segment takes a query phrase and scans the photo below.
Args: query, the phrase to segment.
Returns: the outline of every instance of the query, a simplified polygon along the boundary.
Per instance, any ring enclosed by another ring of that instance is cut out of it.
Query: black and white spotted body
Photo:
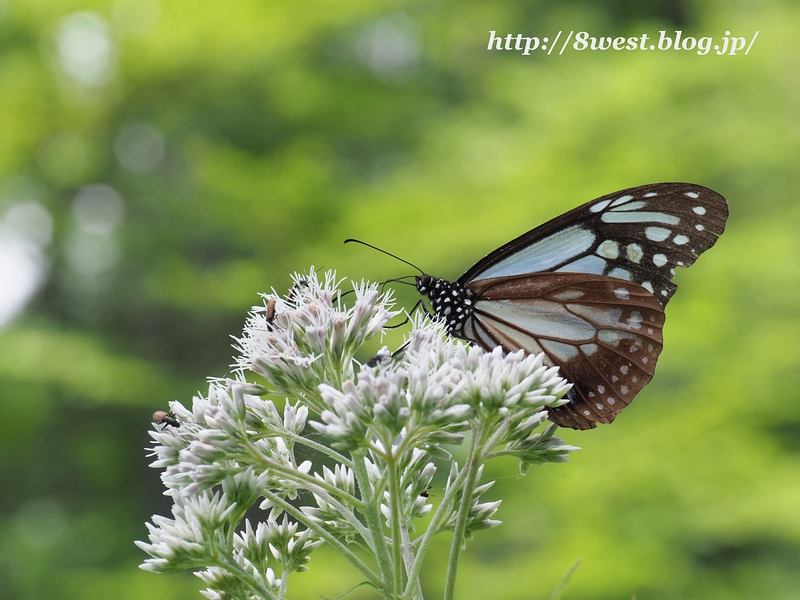
[[[429,299],[434,317],[446,323],[450,334],[459,337],[463,337],[463,325],[472,315],[474,304],[473,293],[458,282],[452,282],[442,279],[437,279],[427,274],[416,278],[416,286],[418,291]]]

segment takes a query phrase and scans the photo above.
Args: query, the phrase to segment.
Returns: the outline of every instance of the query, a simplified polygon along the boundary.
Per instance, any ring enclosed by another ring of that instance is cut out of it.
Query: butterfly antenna
[[[415,286],[415,283],[408,281],[404,280],[417,277],[409,275],[410,276],[404,276],[396,278],[386,280],[381,284],[383,285],[394,282],[400,283],[408,285]]]
[[[425,273],[418,267],[412,263],[397,256],[389,252],[370,244],[360,240],[352,238],[349,238],[344,241],[345,244],[352,242],[358,243],[373,249],[387,255],[392,257],[399,261],[404,263],[412,267],[424,275]]]
[[[412,277],[416,277],[414,276],[404,276],[404,277],[389,279],[384,281],[380,283],[380,288],[382,292],[385,288],[388,283],[400,283],[406,285],[413,286],[411,287],[416,287],[415,283],[403,280]]]

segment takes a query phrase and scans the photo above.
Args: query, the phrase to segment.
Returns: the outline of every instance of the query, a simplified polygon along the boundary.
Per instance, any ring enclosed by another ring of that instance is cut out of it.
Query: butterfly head
[[[424,295],[428,295],[433,288],[435,283],[435,279],[431,276],[424,273],[423,275],[415,277],[416,281],[415,285],[420,294]]]

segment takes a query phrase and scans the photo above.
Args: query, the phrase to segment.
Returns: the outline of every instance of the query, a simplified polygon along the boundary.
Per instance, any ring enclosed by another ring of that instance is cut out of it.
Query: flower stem
[[[216,565],[235,575],[255,592],[266,600],[278,600],[278,597],[274,594],[260,582],[238,564],[233,558],[226,555],[219,555],[216,561]]]
[[[288,580],[289,573],[285,566],[282,568],[281,577],[281,583],[279,588],[278,599],[280,600],[284,600],[286,596]]]
[[[370,535],[368,539],[377,561],[383,582],[377,588],[386,592],[394,589],[395,584],[391,558],[384,534],[381,519],[365,464],[365,451],[361,450],[353,452],[353,471],[358,484],[363,505],[364,515]]]
[[[462,469],[457,476],[452,482],[448,490],[434,514],[425,532],[422,536],[418,547],[416,553],[413,565],[408,575],[408,582],[404,594],[407,597],[411,591],[412,582],[418,580],[427,550],[428,550],[435,534],[439,532],[439,525],[442,520],[447,514],[454,497],[457,493],[467,475],[467,469]]]
[[[343,455],[329,447],[314,441],[306,437],[294,433],[284,429],[281,433],[282,436],[295,442],[318,451],[328,456],[343,465],[352,468],[352,461]]]
[[[469,511],[480,465],[480,455],[483,449],[485,430],[479,422],[474,431],[470,448],[468,461],[463,468],[467,473],[462,489],[462,496],[455,523],[445,585],[444,600],[453,600],[459,560],[464,540],[466,525]]]
[[[387,462],[389,485],[390,492],[392,541],[394,576],[394,588],[395,594],[399,596],[402,591],[403,573],[402,539],[401,528],[402,512],[400,502],[400,489],[399,476],[397,467],[396,456],[392,455]]]
[[[409,578],[403,594],[408,595],[413,585],[414,591],[414,600],[423,600],[423,595],[421,585],[418,576],[413,581],[410,577],[414,559],[414,554],[412,545],[409,534],[408,526],[404,522],[401,528],[403,561],[404,559],[406,573]]]
[[[266,491],[262,494],[267,499],[313,531],[322,539],[346,559],[376,586],[380,586],[380,577],[376,574],[354,553],[344,544],[330,533],[322,526],[314,521],[309,519],[304,513],[291,504],[272,492]]]
[[[245,444],[249,453],[248,459],[254,463],[263,465],[291,481],[300,485],[305,488],[313,491],[312,488],[325,491],[321,495],[329,496],[330,494],[334,494],[343,500],[359,509],[363,508],[361,500],[353,496],[331,484],[326,481],[318,479],[280,463],[267,458],[248,440]],[[353,513],[342,506],[343,511],[344,510],[351,515]]]

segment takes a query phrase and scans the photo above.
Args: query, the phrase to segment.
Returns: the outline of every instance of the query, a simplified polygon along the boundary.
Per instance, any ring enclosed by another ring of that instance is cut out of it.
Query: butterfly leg
[[[390,326],[385,326],[385,329],[394,329],[402,326],[406,324],[410,321],[412,315],[419,309],[423,311],[426,316],[432,317],[432,315],[424,303],[422,299],[417,301],[417,302],[407,314],[406,318],[401,322],[397,324]]]

